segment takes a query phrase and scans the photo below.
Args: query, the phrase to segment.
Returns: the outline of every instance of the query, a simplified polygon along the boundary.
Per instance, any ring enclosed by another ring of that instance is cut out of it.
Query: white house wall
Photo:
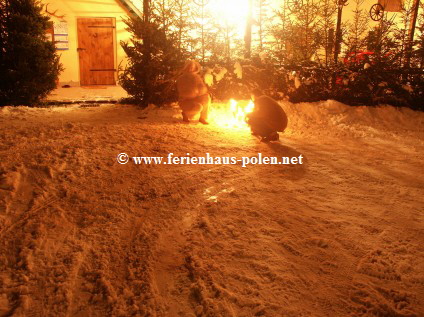
[[[61,62],[65,69],[60,76],[59,80],[61,84],[65,83],[73,85],[79,85],[80,80],[79,67],[79,58],[77,50],[78,46],[77,18],[92,17],[108,17],[115,18],[116,22],[114,50],[115,50],[115,68],[125,63],[126,59],[126,55],[121,46],[119,41],[125,41],[130,38],[130,34],[125,30],[126,26],[123,20],[128,17],[124,7],[115,0],[42,0],[42,4],[48,4],[47,8],[50,13],[54,13],[55,17],[45,12],[45,13],[50,16],[51,20],[56,23],[61,20],[59,17],[64,15],[63,20],[67,22],[68,30],[68,44],[69,48],[66,50],[58,50]]]

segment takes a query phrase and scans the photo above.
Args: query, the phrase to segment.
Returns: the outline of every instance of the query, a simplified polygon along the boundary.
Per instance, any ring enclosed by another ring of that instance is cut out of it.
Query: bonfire
[[[242,100],[237,101],[231,98],[226,104],[215,104],[213,110],[213,117],[215,121],[218,125],[228,127],[226,128],[241,129],[247,129],[248,127],[246,120],[246,115],[252,112],[254,108],[254,104],[252,101]]]

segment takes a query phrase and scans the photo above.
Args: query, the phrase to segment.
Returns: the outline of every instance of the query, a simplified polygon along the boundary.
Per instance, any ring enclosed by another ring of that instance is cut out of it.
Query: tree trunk
[[[263,25],[262,27],[263,19],[262,20],[263,12],[263,3],[261,0],[259,3],[259,45],[260,51],[262,51],[263,45]]]
[[[145,25],[145,33],[143,39],[144,52],[143,53],[143,62],[145,65],[149,65],[151,60],[151,36],[152,32],[150,22],[150,0],[143,0],[143,22]],[[143,106],[148,106],[151,99],[151,86],[149,80],[150,76],[150,72],[148,67],[145,69],[147,70],[142,83],[145,88],[144,91],[143,102]]]
[[[249,0],[249,9],[247,17],[245,33],[244,39],[245,41],[245,58],[250,58],[251,56],[251,43],[252,23],[252,16],[253,4],[253,0]]]
[[[343,3],[342,5],[339,1],[338,6],[338,12],[336,29],[335,36],[334,58],[334,63],[337,64],[338,62],[338,56],[340,52],[341,40],[342,42],[341,25],[342,15]]]
[[[414,0],[413,9],[413,14],[412,18],[410,22],[410,25],[408,37],[406,52],[406,58],[405,67],[408,68],[410,67],[410,62],[412,54],[413,47],[414,33],[419,10],[420,0]]]

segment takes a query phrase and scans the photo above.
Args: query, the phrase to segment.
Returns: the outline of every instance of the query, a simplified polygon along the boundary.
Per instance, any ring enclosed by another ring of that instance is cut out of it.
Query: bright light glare
[[[230,99],[230,108],[231,112],[235,113],[237,109],[237,103],[234,99]]]
[[[224,26],[227,24],[230,26],[235,28],[235,32],[240,36],[244,35],[247,17],[249,9],[249,0],[210,0],[208,7],[212,12],[219,23]]]
[[[250,100],[248,104],[245,109],[246,114],[251,113],[254,109],[254,103]]]
[[[244,130],[249,128],[246,122],[246,115],[254,110],[254,105],[252,101],[242,100],[237,101],[232,98],[228,103],[224,104],[216,104],[212,107],[211,116],[217,124],[223,127],[234,129]]]

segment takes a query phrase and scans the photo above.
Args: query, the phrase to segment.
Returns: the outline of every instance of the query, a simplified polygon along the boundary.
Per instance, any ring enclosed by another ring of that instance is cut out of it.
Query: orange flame
[[[222,108],[216,108],[213,115],[217,124],[227,127],[232,128],[240,129],[244,129],[248,128],[246,121],[246,115],[254,110],[254,103],[251,101],[237,101],[231,98],[228,103]]]

